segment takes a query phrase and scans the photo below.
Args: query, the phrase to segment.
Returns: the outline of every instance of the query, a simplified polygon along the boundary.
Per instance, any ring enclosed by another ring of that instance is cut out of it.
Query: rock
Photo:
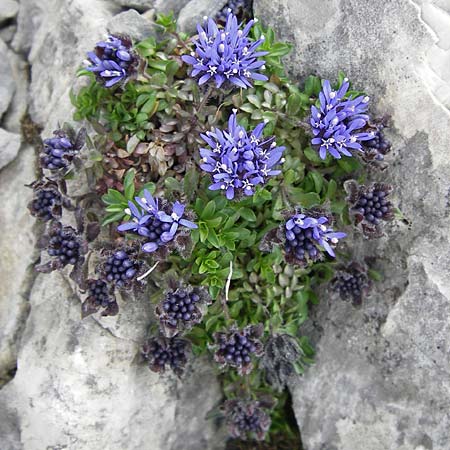
[[[176,17],[184,6],[188,4],[190,0],[155,0],[153,6],[158,13],[167,14],[173,12]]]
[[[337,299],[323,302],[314,311],[303,333],[312,334],[317,350],[317,362],[291,387],[295,410],[305,447],[309,450],[387,450],[443,450],[448,448],[450,424],[448,409],[450,402],[449,364],[450,332],[450,247],[448,231],[448,218],[450,214],[450,164],[448,159],[450,116],[447,103],[450,92],[444,61],[450,56],[448,42],[442,38],[449,31],[442,27],[450,18],[444,2],[389,2],[374,0],[367,8],[367,2],[355,0],[331,0],[323,3],[319,10],[313,2],[292,0],[282,1],[254,0],[255,14],[263,23],[274,27],[278,37],[294,43],[294,52],[284,60],[289,72],[299,79],[312,73],[335,80],[339,70],[343,70],[356,88],[372,95],[372,112],[391,115],[392,126],[387,136],[394,142],[394,154],[387,159],[392,162],[387,172],[371,174],[371,179],[392,182],[396,187],[396,200],[403,213],[411,222],[410,230],[400,222],[387,228],[388,236],[377,241],[367,242],[355,234],[355,257],[373,256],[377,258],[376,267],[385,277],[359,310]]]
[[[9,379],[11,371],[15,369],[18,343],[28,310],[27,295],[35,272],[30,267],[36,256],[34,251],[35,237],[33,231],[34,219],[30,216],[26,207],[32,196],[32,190],[23,185],[34,181],[34,149],[25,146],[15,161],[1,171],[0,176],[0,201],[2,212],[0,216],[0,247],[2,251],[2,256],[0,288],[0,386]],[[20,144],[20,138],[16,135],[11,135],[17,138],[17,151]],[[1,146],[0,155],[3,155],[4,150]],[[3,442],[3,435],[0,430]]]
[[[8,54],[12,72],[16,87],[15,92],[8,110],[5,114],[3,120],[3,127],[9,131],[16,133],[21,133],[21,120],[27,111],[28,105],[28,89],[29,83],[28,79],[29,71],[29,67],[26,61],[20,56],[11,50],[9,50]]]
[[[11,25],[4,27],[3,26],[0,30],[0,39],[6,44],[10,44],[17,30],[17,28],[16,24],[11,24]]]
[[[203,23],[203,16],[213,17],[220,11],[227,2],[227,0],[214,1],[212,0],[191,0],[188,4],[181,9],[177,23],[180,30],[189,33],[195,33],[197,24],[199,23]]]
[[[7,110],[14,94],[15,88],[15,84],[11,67],[8,56],[8,49],[5,43],[0,39],[0,59],[2,63],[0,66],[0,80],[2,80],[0,84],[0,119]]]
[[[158,13],[167,14],[173,12],[176,17],[179,12],[190,0],[114,0],[115,4],[119,5],[120,7],[127,8],[132,8],[142,13],[151,9],[155,9]]]
[[[115,3],[121,7],[126,8],[132,8],[140,12],[144,12],[154,7],[153,2],[154,4],[154,0],[114,0],[114,4]]]
[[[45,12],[43,8],[45,7],[44,3],[39,3],[32,0],[20,0],[19,11],[17,19],[17,32],[14,37],[12,44],[12,48],[18,53],[27,54],[29,53],[33,43],[36,43],[36,33],[40,25]]]
[[[20,135],[6,131],[0,128],[0,170],[7,165],[16,158],[20,148],[21,141]]]
[[[129,10],[116,15],[108,22],[107,29],[113,33],[124,33],[130,35],[135,41],[139,41],[151,36],[155,35],[155,30],[151,22],[136,11],[134,10]]]
[[[27,227],[34,223],[25,209],[33,191],[22,186],[34,179],[32,168],[37,153],[28,147],[0,173],[0,181],[2,206],[0,247],[6,263],[2,265],[0,289],[0,367],[13,374],[17,362],[16,376],[0,390],[0,431],[2,448],[28,450],[67,448],[77,450],[106,449],[178,449],[195,450],[199,448],[220,449],[225,440],[212,422],[203,420],[204,416],[221,398],[221,390],[212,368],[206,361],[197,360],[181,382],[169,376],[160,377],[138,362],[137,354],[152,320],[148,298],[120,301],[121,312],[118,317],[81,319],[78,295],[60,274],[43,275],[34,280],[36,272],[26,268],[38,258],[32,249],[35,237],[42,234],[42,228],[36,228],[34,235]],[[19,53],[27,55],[31,70],[29,92],[29,113],[33,121],[44,126],[43,138],[50,136],[59,123],[71,120],[73,111],[69,97],[70,89],[86,80],[76,78],[76,73],[87,53],[105,34],[112,15],[110,2],[78,0],[21,0],[18,21],[18,30],[12,45]],[[117,31],[147,33],[142,17],[135,11],[130,11],[128,27]],[[120,15],[118,20],[123,25],[125,19]]]
[[[0,422],[14,423],[14,418],[8,420],[12,413],[20,417],[20,444],[27,450],[36,450],[44,448],[64,448],[82,450],[97,448],[140,450],[151,445],[152,450],[186,449],[195,450],[199,448],[218,449],[213,422],[204,420],[204,415],[220,398],[220,390],[213,371],[200,362],[187,374],[183,382],[167,376],[162,378],[138,362],[139,341],[117,337],[102,327],[92,318],[80,321],[80,304],[69,285],[59,273],[49,275],[39,276],[33,288],[30,299],[31,309],[18,360],[18,369],[14,380],[0,391],[0,404],[7,404],[9,409]],[[189,410],[180,409],[178,399],[183,399]],[[138,326],[142,338],[147,329]],[[127,327],[133,327],[133,322],[129,322]]]
[[[0,24],[5,21],[13,18],[17,15],[19,7],[19,5],[17,1],[13,0],[3,0],[0,4]]]

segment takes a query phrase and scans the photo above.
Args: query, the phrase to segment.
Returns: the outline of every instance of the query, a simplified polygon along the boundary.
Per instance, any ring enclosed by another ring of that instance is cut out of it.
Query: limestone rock
[[[313,313],[312,319],[302,332],[312,334],[317,348],[317,361],[292,388],[295,409],[305,447],[309,450],[402,450],[447,450],[450,437],[450,418],[448,411],[450,400],[449,368],[450,328],[450,246],[448,233],[450,164],[448,159],[450,116],[448,105],[450,89],[445,62],[450,56],[446,25],[450,19],[448,2],[436,1],[423,2],[375,0],[369,4],[358,0],[328,0],[319,7],[313,2],[292,0],[280,1],[254,0],[255,14],[265,24],[274,26],[278,37],[294,44],[293,54],[285,60],[289,73],[299,79],[312,73],[335,80],[339,70],[343,70],[357,88],[372,96],[372,113],[391,115],[392,127],[388,135],[394,145],[394,154],[388,158],[392,163],[387,172],[371,174],[371,180],[392,182],[396,187],[396,201],[406,217],[411,221],[410,229],[400,222],[387,228],[388,236],[376,242],[365,242],[358,234],[354,238],[358,244],[355,257],[373,256],[377,259],[376,268],[384,273],[385,279],[358,310],[337,299],[322,302]]]
[[[213,17],[220,11],[227,2],[227,0],[222,0],[218,1],[212,0],[191,0],[187,5],[182,8],[179,14],[178,22],[178,26],[181,31],[192,33],[196,33],[196,25],[199,23],[203,23],[203,16]]]
[[[139,363],[137,355],[152,319],[148,298],[120,301],[121,311],[118,317],[81,319],[79,296],[60,274],[43,275],[34,280],[35,272],[26,268],[38,258],[32,250],[35,238],[42,233],[42,229],[30,230],[34,222],[25,208],[33,192],[23,186],[34,179],[32,167],[36,156],[34,149],[28,148],[19,153],[18,158],[0,172],[1,226],[0,246],[4,261],[0,286],[0,369],[13,370],[17,359],[17,375],[0,390],[0,426],[1,446],[14,450],[37,450],[42,448],[88,450],[93,448],[126,449],[196,450],[200,448],[220,449],[225,439],[216,429],[213,422],[204,420],[204,415],[221,399],[221,390],[211,365],[198,359],[181,382],[169,376],[161,378]],[[86,80],[78,80],[75,75],[87,52],[104,36],[113,13],[110,2],[99,0],[21,0],[18,20],[18,30],[12,46],[28,58],[31,69],[29,110],[32,120],[44,126],[43,138],[50,136],[59,123],[71,120],[73,111],[69,97],[70,89]],[[128,23],[129,29],[114,30],[133,34],[135,26],[145,20],[135,11],[130,12],[137,19]],[[25,323],[29,305],[30,313]]]
[[[6,44],[10,44],[17,30],[17,28],[16,24],[11,24],[11,25],[4,27],[3,26],[0,30],[0,39]]]
[[[15,91],[15,84],[11,67],[8,56],[8,49],[5,43],[0,39],[0,60],[3,62],[0,66],[0,81],[1,79],[0,88],[0,120],[4,113],[5,113],[9,106]]]
[[[153,6],[154,0],[114,0],[114,4],[115,3],[121,7],[126,8],[131,8],[136,10],[140,12],[144,12],[152,8],[153,8]]]
[[[13,18],[17,15],[19,7],[19,5],[17,1],[13,0],[3,0],[0,4],[0,23],[4,22],[6,20]]]
[[[32,190],[23,185],[34,181],[34,149],[26,146],[14,162],[0,172],[0,202],[1,206],[0,223],[0,247],[2,251],[1,277],[0,288],[0,385],[8,379],[8,373],[15,368],[18,341],[28,307],[26,298],[33,276],[29,269],[35,258],[34,246],[35,242],[35,236],[33,232],[34,219],[30,216],[26,207],[32,196]]]
[[[125,33],[131,36],[134,40],[139,41],[155,34],[155,31],[152,22],[135,10],[132,9],[116,15],[108,22],[107,29],[113,33]]]
[[[189,3],[190,0],[155,0],[153,6],[158,13],[168,14],[172,11],[177,16],[183,7]]]
[[[19,10],[17,18],[17,32],[12,43],[12,48],[19,53],[28,54],[35,39],[35,34],[41,24],[42,18],[45,13],[44,9],[45,5],[44,3],[38,3],[32,0],[21,0],[19,7]]]
[[[39,277],[33,288],[30,300],[31,309],[18,360],[18,370],[13,381],[0,391],[0,403],[9,405],[0,422],[14,423],[14,414],[21,418],[20,443],[15,442],[16,447],[31,450],[46,448],[62,448],[84,450],[98,448],[139,450],[151,446],[153,450],[219,448],[214,443],[214,424],[203,419],[205,414],[219,398],[220,392],[213,371],[200,363],[186,376],[186,382],[167,377],[161,378],[138,361],[139,342],[114,336],[91,318],[80,321],[80,304],[70,287],[59,273]],[[178,399],[187,396],[190,410],[196,413],[187,415],[178,405]],[[146,330],[139,326],[142,337]]]
[[[29,67],[26,61],[22,57],[9,49],[8,54],[12,72],[15,82],[15,92],[8,110],[5,114],[3,120],[3,127],[9,131],[16,133],[21,133],[21,120],[27,111],[28,103],[28,75]]]
[[[1,169],[14,160],[18,153],[20,148],[21,142],[20,135],[6,131],[0,128],[0,169]]]

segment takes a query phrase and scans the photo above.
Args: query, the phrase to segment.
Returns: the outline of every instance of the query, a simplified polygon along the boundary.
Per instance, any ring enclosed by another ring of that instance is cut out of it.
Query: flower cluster
[[[297,213],[288,219],[284,225],[285,241],[285,257],[287,262],[293,264],[306,265],[309,261],[314,262],[322,258],[323,250],[332,257],[336,257],[333,248],[339,240],[345,237],[346,233],[333,231],[328,225],[331,220],[327,217],[319,215],[321,214],[308,215],[301,213]]]
[[[188,286],[169,291],[156,308],[156,315],[159,317],[161,329],[165,336],[171,337],[181,332],[189,330],[193,326],[201,321],[203,314],[202,307],[206,304],[210,304],[210,299],[205,290],[202,288]]]
[[[44,221],[48,221],[54,219],[59,220],[62,215],[62,205],[63,201],[61,193],[59,192],[57,184],[50,180],[38,180],[31,184],[33,191],[33,200],[27,205],[31,215]]]
[[[51,235],[47,251],[49,256],[57,258],[63,267],[68,264],[75,265],[82,256],[80,249],[81,245],[78,237],[75,231],[72,227],[61,227],[52,234]]]
[[[261,365],[265,372],[267,382],[280,392],[284,389],[292,375],[296,373],[295,364],[302,354],[302,351],[298,344],[297,340],[291,336],[286,334],[278,334],[270,336],[266,343],[262,360]]]
[[[82,127],[76,136],[75,133],[71,128],[67,127],[67,128],[54,131],[54,136],[55,137],[43,140],[43,150],[40,155],[40,163],[43,168],[52,171],[58,171],[67,168],[75,156],[81,149],[84,146],[86,134],[86,130]]]
[[[269,176],[277,175],[282,171],[273,169],[278,163],[283,162],[282,155],[285,147],[277,146],[273,136],[265,138],[262,135],[265,123],[260,123],[249,133],[237,123],[235,110],[228,120],[228,129],[223,131],[217,128],[213,131],[201,135],[202,139],[207,143],[210,148],[201,148],[200,153],[202,157],[200,167],[205,171],[211,174],[214,182],[208,189],[213,190],[223,190],[229,200],[234,198],[236,191],[249,196],[255,192],[255,186],[264,184]]]
[[[232,437],[239,438],[245,440],[249,438],[255,438],[260,441],[264,439],[267,431],[269,430],[271,424],[271,420],[269,415],[261,406],[260,402],[252,400],[244,400],[232,399],[225,402],[223,406],[223,410],[229,432]]]
[[[165,211],[166,207],[161,208],[158,204],[158,200],[153,197],[149,191],[145,190],[143,197],[135,197],[135,200],[139,207],[130,201],[128,203],[129,207],[125,211],[133,220],[121,224],[117,229],[122,232],[132,231],[146,238],[147,242],[142,247],[143,251],[149,253],[154,252],[169,242],[173,240],[180,226],[190,229],[198,228],[196,224],[184,218],[183,218],[185,206],[177,201],[173,204],[171,214]]]
[[[150,369],[155,372],[164,373],[166,369],[166,366],[170,367],[176,375],[181,376],[183,373],[187,360],[187,354],[191,344],[187,340],[175,337],[171,338],[166,338],[162,336],[149,339],[142,348],[141,352],[144,359],[148,361]]]
[[[320,107],[312,106],[310,122],[314,136],[311,142],[319,151],[320,158],[325,160],[327,152],[337,159],[341,159],[342,155],[348,156],[352,156],[351,151],[355,150],[364,152],[360,142],[374,139],[374,132],[364,132],[360,130],[365,127],[369,118],[366,112],[368,107],[369,97],[365,96],[359,96],[353,99],[344,99],[349,87],[348,79],[344,79],[343,83],[337,91],[333,90],[328,80],[323,81],[323,89],[319,96]]]
[[[40,245],[47,250],[48,255],[52,258],[48,262],[36,267],[39,272],[47,273],[52,271],[61,269],[68,265],[76,266],[73,269],[78,269],[84,262],[84,256],[87,252],[87,243],[77,231],[69,226],[64,226],[59,222],[54,221],[47,227],[47,233],[41,239]]]
[[[99,271],[105,281],[114,285],[120,288],[126,288],[130,286],[136,278],[141,267],[141,262],[136,258],[132,249],[123,249],[112,252],[99,267]]]
[[[389,185],[381,183],[373,183],[369,186],[359,185],[355,180],[349,180],[344,183],[344,187],[348,194],[347,200],[349,204],[349,213],[354,219],[355,225],[360,225],[364,234],[369,238],[378,237],[382,235],[380,227],[382,221],[391,221],[394,217],[394,209],[393,205],[388,199],[389,194],[393,191],[393,187]]]
[[[82,304],[82,319],[102,309],[103,309],[101,316],[113,316],[118,314],[118,305],[114,297],[111,292],[111,289],[105,281],[100,279],[91,279],[87,281],[88,288],[87,297]]]
[[[376,126],[373,139],[364,142],[364,152],[363,157],[367,162],[376,161],[383,161],[386,154],[390,153],[391,147],[391,143],[385,136],[382,130],[386,127],[382,121],[376,124]]]
[[[86,62],[86,70],[90,71],[94,73],[98,82],[108,88],[120,83],[124,83],[128,79],[135,74],[139,61],[139,57],[132,49],[132,40],[127,36],[109,35],[105,41],[101,41],[96,44],[95,50],[87,53],[88,59]]]
[[[347,266],[337,271],[333,283],[334,289],[338,291],[341,298],[345,300],[352,300],[354,305],[360,305],[364,297],[368,294],[371,284],[369,277],[368,277],[366,268],[357,263],[353,262]]]
[[[218,332],[214,335],[215,343],[217,347],[215,354],[215,360],[223,367],[227,365],[237,368],[240,375],[246,375],[253,369],[252,356],[259,357],[263,355],[263,345],[259,339],[263,333],[263,325],[249,325],[240,331],[236,327],[232,327],[229,332]]]
[[[192,66],[192,77],[200,77],[197,83],[201,85],[211,80],[220,88],[224,83],[233,84],[242,88],[252,87],[251,80],[269,80],[266,76],[259,73],[258,69],[263,69],[265,62],[256,58],[268,54],[264,51],[256,51],[264,40],[263,36],[254,42],[249,39],[248,35],[255,21],[251,19],[242,30],[236,18],[230,8],[224,29],[219,29],[213,18],[207,18],[204,27],[197,25],[198,37],[195,43],[195,52],[182,57],[183,61]]]

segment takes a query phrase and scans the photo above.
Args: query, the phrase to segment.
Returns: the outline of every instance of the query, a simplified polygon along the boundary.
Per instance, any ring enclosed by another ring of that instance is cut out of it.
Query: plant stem
[[[197,109],[197,112],[200,112],[201,110],[206,104],[213,90],[213,86],[211,85],[210,85],[202,100]]]
[[[140,281],[147,277],[157,266],[159,263],[159,261],[157,261],[149,270],[142,275],[137,278],[138,281]]]
[[[222,300],[222,304],[225,317],[227,321],[231,319],[227,303],[229,299],[229,291],[231,282],[231,278],[233,273],[233,264],[231,260],[230,262],[230,269],[228,277],[226,282],[225,289],[225,297],[223,302]]]

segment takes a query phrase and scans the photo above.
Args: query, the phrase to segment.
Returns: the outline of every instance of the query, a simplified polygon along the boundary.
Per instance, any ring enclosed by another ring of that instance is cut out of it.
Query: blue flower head
[[[87,53],[88,59],[86,62],[87,70],[93,72],[96,76],[97,81],[107,87],[111,87],[119,83],[123,83],[133,75],[135,74],[139,61],[137,54],[132,49],[132,43],[130,38],[126,36],[109,35],[105,41],[101,41],[97,43],[94,51]]]
[[[192,77],[199,77],[198,83],[201,85],[211,80],[219,88],[225,83],[233,84],[242,88],[252,87],[251,80],[269,80],[266,76],[259,73],[259,69],[264,69],[265,60],[258,60],[258,57],[266,55],[268,52],[256,50],[264,40],[263,36],[256,41],[251,41],[248,36],[255,20],[249,21],[243,29],[230,8],[224,29],[219,28],[213,19],[205,17],[205,26],[197,25],[198,37],[195,42],[196,50],[189,55],[182,56],[183,61],[192,66]]]
[[[284,227],[285,239],[285,253],[287,262],[290,263],[304,265],[310,261],[314,262],[322,258],[322,254],[325,252],[332,257],[335,257],[333,247],[337,245],[340,239],[346,237],[346,233],[333,231],[328,225],[329,219],[324,216],[313,217],[298,213],[289,218],[286,222]]]
[[[154,252],[175,238],[180,226],[190,229],[198,228],[196,224],[184,218],[183,218],[185,206],[178,202],[174,203],[170,214],[163,210],[159,209],[158,200],[153,197],[149,191],[145,190],[143,198],[135,197],[138,207],[134,202],[128,201],[128,207],[125,211],[127,215],[131,216],[132,220],[119,225],[118,231],[124,232],[131,231],[145,237],[147,241],[142,247],[143,251],[149,253]]]
[[[319,151],[320,158],[325,160],[327,152],[337,159],[341,159],[342,155],[348,156],[352,156],[351,151],[356,150],[363,152],[361,142],[374,139],[374,132],[361,132],[366,125],[369,117],[366,113],[368,107],[369,97],[365,96],[359,96],[353,99],[343,99],[349,88],[349,81],[345,79],[337,91],[333,90],[328,80],[324,80],[322,92],[319,94],[320,108],[312,105],[310,122],[314,138],[310,141]]]
[[[278,163],[283,162],[282,155],[285,147],[277,146],[273,136],[266,138],[262,136],[265,122],[258,124],[252,131],[248,132],[237,122],[235,109],[228,122],[228,130],[217,129],[200,135],[210,148],[201,148],[199,153],[202,157],[200,167],[212,175],[213,183],[208,189],[213,190],[223,190],[229,200],[233,199],[237,191],[248,196],[253,195],[255,186],[265,184],[269,176],[278,175],[282,171],[273,169]]]

